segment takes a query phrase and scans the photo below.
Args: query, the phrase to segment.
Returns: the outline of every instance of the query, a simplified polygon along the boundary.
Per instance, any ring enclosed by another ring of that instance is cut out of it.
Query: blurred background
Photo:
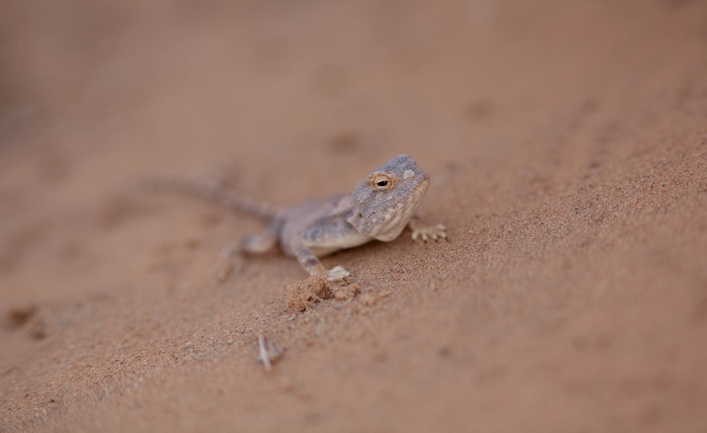
[[[94,165],[96,190],[111,182],[111,169],[119,165],[128,171],[116,177],[147,171],[182,171],[212,165],[227,155],[240,163],[245,189],[271,182],[271,173],[247,168],[264,166],[288,176],[311,177],[307,182],[317,183],[322,169],[327,177],[359,175],[346,169],[357,161],[378,162],[393,154],[418,148],[431,148],[428,168],[494,151],[522,138],[525,125],[554,128],[553,118],[568,110],[600,103],[607,112],[623,108],[641,97],[638,90],[673,69],[697,67],[683,64],[692,50],[691,62],[704,63],[700,44],[671,43],[664,32],[684,33],[696,43],[704,37],[680,20],[697,20],[705,2],[685,0],[564,2],[552,0],[529,3],[517,0],[411,1],[331,2],[317,1],[161,2],[94,2],[86,1],[30,2],[4,0],[2,7],[0,43],[0,135],[3,150],[40,145],[48,158],[42,164],[50,177],[69,170],[76,158],[63,152],[68,147]],[[302,164],[317,168],[317,174],[302,173]]]
[[[705,2],[685,0],[565,2],[561,1],[477,0],[430,2],[393,0],[362,2],[209,1],[99,2],[86,1],[30,2],[3,0],[0,43],[1,76],[0,135],[5,162],[8,152],[42,148],[39,169],[58,187],[63,173],[78,170],[72,179],[92,178],[82,191],[90,195],[119,180],[145,173],[203,171],[227,157],[238,162],[242,188],[282,202],[301,186],[274,180],[272,173],[298,177],[306,186],[322,188],[325,194],[342,187],[320,179],[344,178],[346,186],[359,175],[359,163],[373,167],[393,154],[414,150],[429,170],[502,150],[529,137],[527,128],[561,128],[556,119],[573,110],[596,109],[600,101],[607,125],[612,114],[645,103],[643,88],[665,82],[665,76],[680,69],[680,85],[704,63],[702,15]],[[18,179],[10,190],[34,180]]]

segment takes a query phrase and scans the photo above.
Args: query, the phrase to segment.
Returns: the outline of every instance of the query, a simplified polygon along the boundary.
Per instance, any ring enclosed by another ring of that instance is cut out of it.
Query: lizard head
[[[413,158],[407,155],[400,155],[391,159],[384,165],[370,172],[366,178],[358,184],[352,195],[353,203],[353,213],[348,220],[359,232],[367,236],[383,241],[391,241],[398,237],[409,221],[418,207],[429,185],[429,176],[418,167]]]

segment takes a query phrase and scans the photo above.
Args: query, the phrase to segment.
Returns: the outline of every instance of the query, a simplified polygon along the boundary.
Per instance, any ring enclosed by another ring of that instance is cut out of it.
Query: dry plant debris
[[[266,340],[263,334],[259,334],[258,338],[259,354],[257,360],[262,363],[264,367],[267,371],[271,370],[273,363],[280,359],[283,355],[283,351],[273,343],[269,341],[266,342]]]

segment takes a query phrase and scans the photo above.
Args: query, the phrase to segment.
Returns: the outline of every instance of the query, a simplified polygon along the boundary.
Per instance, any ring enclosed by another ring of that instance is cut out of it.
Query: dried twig
[[[258,338],[259,352],[258,359],[263,365],[266,370],[269,371],[272,369],[272,364],[281,357],[283,353],[281,349],[271,342],[266,343],[265,338],[263,334],[259,334]]]
[[[258,359],[264,366],[267,371],[272,370],[272,365],[270,357],[265,342],[265,338],[261,333],[258,337],[259,350],[259,354]]]

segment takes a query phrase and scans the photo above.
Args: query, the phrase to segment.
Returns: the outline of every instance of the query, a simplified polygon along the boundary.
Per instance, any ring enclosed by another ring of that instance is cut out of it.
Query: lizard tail
[[[216,203],[234,210],[248,214],[267,220],[273,220],[276,216],[276,211],[264,204],[256,202],[213,184],[195,181],[180,179],[172,179],[168,180],[151,180],[148,185],[155,189],[183,192],[200,198],[209,202]]]

